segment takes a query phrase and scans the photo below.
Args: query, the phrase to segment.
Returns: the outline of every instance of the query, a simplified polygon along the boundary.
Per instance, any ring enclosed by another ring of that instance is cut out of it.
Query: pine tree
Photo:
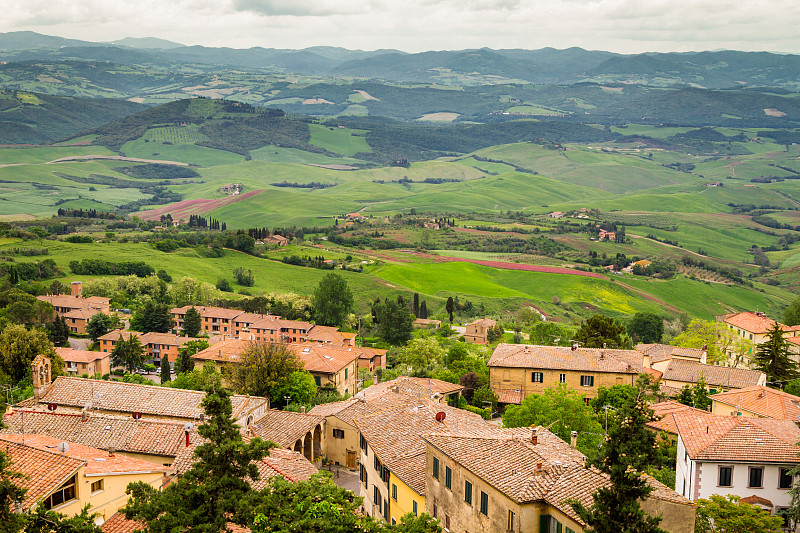
[[[420,315],[420,306],[419,295],[418,293],[414,293],[413,298],[413,314],[417,317],[421,316]]]
[[[164,353],[161,360],[160,371],[160,382],[162,385],[170,381],[171,381],[171,370],[168,357],[168,354]]]
[[[662,517],[647,515],[639,505],[654,489],[641,473],[648,464],[655,448],[655,434],[645,427],[646,423],[657,419],[646,400],[647,389],[644,383],[640,383],[636,397],[629,400],[617,411],[611,424],[603,446],[596,460],[596,466],[610,477],[611,486],[598,489],[593,495],[593,504],[588,508],[578,501],[569,502],[573,509],[588,526],[584,531],[588,533],[667,533],[658,527]]]
[[[229,393],[222,389],[215,391],[208,391],[201,404],[206,415],[206,422],[197,427],[197,431],[206,442],[196,448],[194,454],[198,460],[187,471],[161,491],[144,482],[138,482],[127,486],[131,497],[122,511],[127,518],[147,523],[147,531],[153,533],[170,533],[174,531],[190,531],[200,533],[213,533],[226,531],[229,522],[248,527],[251,517],[241,508],[251,490],[250,480],[259,480],[259,472],[254,462],[262,459],[276,444],[256,438],[246,443],[232,416],[232,408]]]
[[[767,381],[780,384],[800,377],[800,372],[798,372],[798,366],[791,357],[789,350],[789,345],[783,335],[782,325],[776,322],[768,332],[768,340],[758,346],[753,358],[758,369],[767,374]]]

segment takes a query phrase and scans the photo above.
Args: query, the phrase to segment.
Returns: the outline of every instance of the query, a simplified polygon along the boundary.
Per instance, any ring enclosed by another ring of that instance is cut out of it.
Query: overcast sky
[[[625,53],[727,49],[800,53],[800,0],[351,0],[1,0],[0,32],[24,30],[92,41],[106,41],[129,37],[157,37],[187,44],[200,44],[209,46],[297,48],[326,45],[363,49],[394,48],[410,51],[475,48],[567,48],[572,46]]]

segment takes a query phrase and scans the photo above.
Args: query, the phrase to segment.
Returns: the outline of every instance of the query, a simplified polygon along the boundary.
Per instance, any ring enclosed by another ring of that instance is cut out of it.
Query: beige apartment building
[[[586,401],[596,397],[600,387],[610,387],[614,385],[633,385],[638,374],[642,372],[642,354],[635,350],[623,350],[542,346],[499,343],[488,362],[490,373],[490,385],[501,403],[518,404],[530,394],[542,394],[546,388],[563,385],[585,396]]]

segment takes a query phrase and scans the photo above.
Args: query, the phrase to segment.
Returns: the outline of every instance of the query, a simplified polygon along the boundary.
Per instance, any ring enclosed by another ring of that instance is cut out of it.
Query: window
[[[77,498],[76,491],[76,476],[73,476],[68,480],[48,497],[44,501],[44,505],[47,510],[52,509]]]
[[[321,385],[321,381],[320,376],[314,376],[315,383],[319,388]]]
[[[91,483],[91,487],[90,489],[91,493],[93,493],[104,490],[104,484],[102,479],[101,479]]]
[[[723,487],[732,487],[732,475],[733,467],[729,466],[720,466],[719,469],[719,473],[718,486]]]
[[[438,481],[439,477],[439,460],[436,456],[433,459],[433,477],[437,479]]]
[[[392,518],[392,525],[396,525],[396,519],[394,518]]]
[[[537,383],[542,383],[543,381],[543,373],[541,372],[533,372],[532,375],[532,382]]]
[[[349,370],[350,369],[346,368],[345,369],[344,377],[346,381],[347,380],[349,376]]]
[[[412,511],[415,516],[419,515],[418,514],[418,506],[417,501],[412,501]]]
[[[433,506],[433,518],[438,518],[438,506],[436,501],[434,501]]]
[[[482,491],[481,490],[480,497],[480,513],[486,516],[488,516],[488,494]]]
[[[763,467],[749,467],[749,477],[748,488],[763,488]]]
[[[344,430],[342,429],[333,429],[333,438],[342,439],[344,439]]]
[[[779,473],[779,488],[784,489],[789,489],[792,487],[793,477],[790,473],[791,469],[789,468],[780,468]]]
[[[580,379],[580,385],[586,387],[593,387],[594,383],[594,376],[590,376],[582,375]]]
[[[363,464],[359,464],[359,469],[360,481],[365,484],[366,484],[367,478],[367,474],[366,469]]]
[[[566,381],[566,374],[562,373],[560,374],[559,375],[559,382],[561,383],[565,383]]]
[[[380,467],[381,465],[379,459],[376,457],[378,456],[374,456],[374,468],[376,471],[380,471]]]
[[[381,506],[381,497],[380,492],[377,486],[373,486],[373,501],[379,510]]]
[[[446,465],[445,474],[445,485],[447,489],[451,489],[452,483],[452,471],[450,467]]]
[[[360,436],[360,447],[364,452],[366,455],[367,451],[367,442],[365,438],[361,435]]]
[[[472,483],[468,481],[465,481],[464,493],[464,497],[465,501],[468,505],[472,505]]]
[[[392,484],[391,495],[392,499],[395,501],[397,501],[397,488],[396,484]]]
[[[512,510],[508,510],[508,522],[507,527],[508,531],[514,531],[515,525],[515,514]]]
[[[444,529],[447,531],[449,531],[450,527],[450,519],[449,515],[445,514],[445,524]]]
[[[384,519],[388,522],[390,519],[390,511],[389,504],[385,499],[384,501],[383,507]]]

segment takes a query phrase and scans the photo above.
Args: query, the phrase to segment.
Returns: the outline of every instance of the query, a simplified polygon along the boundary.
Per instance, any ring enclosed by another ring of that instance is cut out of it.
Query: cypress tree
[[[171,377],[170,366],[167,354],[164,354],[161,360],[160,371],[160,381],[162,385],[170,381],[171,381]]]

